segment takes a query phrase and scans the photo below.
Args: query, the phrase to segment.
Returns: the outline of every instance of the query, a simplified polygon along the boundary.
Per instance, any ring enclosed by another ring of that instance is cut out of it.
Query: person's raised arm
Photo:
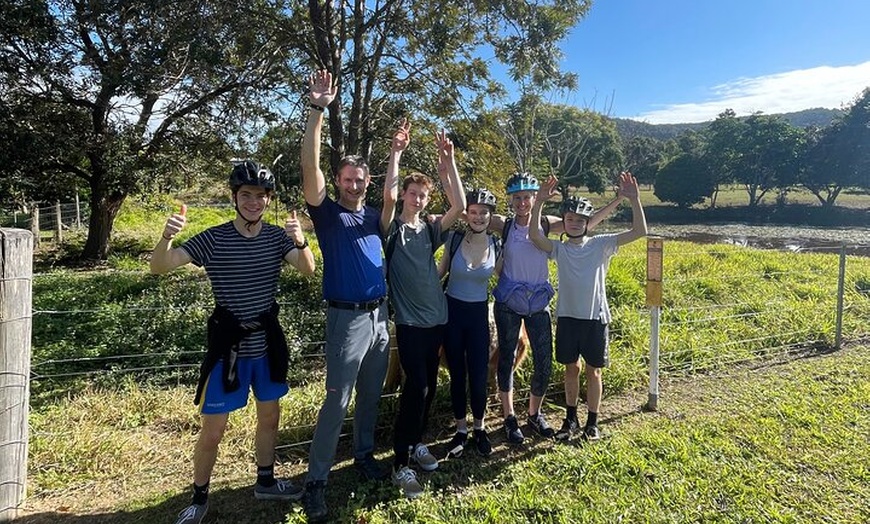
[[[542,184],[537,193],[535,201],[531,211],[530,224],[533,225],[540,223],[542,215],[542,210],[544,203],[553,197],[557,191],[558,178],[552,176]],[[553,243],[544,234],[539,227],[529,227],[529,239],[534,243],[536,247],[549,254],[553,251]]]
[[[309,95],[310,109],[301,149],[303,194],[307,203],[313,206],[319,206],[326,197],[326,180],[320,166],[320,159],[321,135],[324,112],[326,108],[336,96],[337,88],[332,85],[332,77],[330,71],[321,70],[312,74],[309,80],[310,91]]]
[[[456,166],[454,145],[443,129],[437,141],[439,161],[439,176],[447,194],[450,207],[443,217],[441,223],[442,231],[449,229],[458,220],[462,217],[466,207],[466,199],[463,186]]]
[[[395,215],[396,204],[398,199],[399,171],[400,160],[403,152],[408,146],[410,141],[410,124],[407,119],[403,119],[395,133],[392,139],[390,152],[384,186],[383,199],[383,205],[381,213],[381,232],[382,236],[386,236],[389,231],[390,225]]]
[[[187,205],[182,205],[179,213],[175,213],[167,220],[160,240],[153,251],[150,263],[150,270],[152,274],[160,274],[168,272],[192,261],[191,257],[185,250],[178,248],[172,248],[172,239],[179,233],[186,223],[186,215]]]
[[[295,208],[285,223],[285,234],[293,240],[297,249],[293,249],[285,255],[285,260],[304,275],[310,275],[314,274],[315,268],[315,263],[313,254],[305,238],[301,223],[298,219]]]
[[[617,235],[617,244],[621,246],[628,243],[648,235],[648,229],[643,209],[640,200],[639,189],[637,181],[629,172],[623,172],[620,177],[619,198],[627,198],[631,204],[632,210],[632,228]]]
[[[624,197],[617,191],[617,197],[600,209],[595,212],[589,219],[587,223],[587,230],[591,231],[600,223],[614,212]],[[624,173],[620,175],[620,188],[621,186]]]

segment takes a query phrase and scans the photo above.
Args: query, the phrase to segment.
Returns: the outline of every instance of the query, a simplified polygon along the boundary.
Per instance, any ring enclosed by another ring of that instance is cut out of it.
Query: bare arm
[[[408,146],[410,141],[410,124],[405,118],[402,122],[394,135],[391,144],[391,149],[388,163],[383,196],[383,205],[381,213],[381,232],[382,236],[386,236],[389,230],[390,225],[395,216],[396,205],[398,198],[398,184],[400,160],[403,152]]]
[[[448,192],[448,199],[451,205],[449,209],[442,218],[441,224],[442,230],[446,230],[453,226],[456,221],[460,219],[465,211],[466,205],[466,198],[455,160],[455,153],[453,143],[447,136],[443,129],[439,141],[439,177],[441,178],[442,184]],[[445,166],[444,170],[440,167]],[[452,192],[452,198],[449,197]]]
[[[619,193],[620,197],[626,198],[630,201],[632,208],[632,228],[617,235],[617,245],[621,246],[645,236],[649,233],[643,209],[640,200],[638,184],[635,178],[629,173],[623,173],[621,176]]]
[[[186,206],[182,205],[181,212],[172,215],[167,221],[160,240],[153,251],[150,263],[150,270],[152,274],[162,274],[171,271],[192,261],[191,257],[185,250],[178,248],[172,248],[172,239],[179,233],[186,223]]]
[[[554,196],[557,190],[556,188],[558,181],[553,175],[547,181],[543,183],[538,191],[535,201],[531,211],[530,224],[539,224],[542,216],[542,210],[544,203]],[[553,242],[546,237],[539,227],[529,227],[529,238],[538,248],[547,253],[552,253],[553,249]]]
[[[302,167],[302,182],[303,192],[306,202],[313,206],[319,206],[326,197],[326,180],[320,166],[320,144],[324,111],[312,107],[309,112],[301,149]],[[321,70],[311,75],[309,80],[310,90],[310,103],[314,106],[325,109],[332,101],[336,95],[337,89],[332,83],[331,73],[325,70]]]
[[[315,262],[311,249],[307,246],[302,228],[296,214],[296,210],[293,210],[291,215],[285,223],[285,231],[287,235],[292,238],[297,248],[290,251],[284,257],[289,264],[305,275],[310,275],[314,274],[315,268]],[[304,245],[306,247],[299,247]]]
[[[587,223],[587,230],[590,231],[594,229],[597,225],[603,221],[614,212],[622,200],[623,198],[620,194],[605,206],[594,213],[589,219]]]
[[[489,225],[487,229],[489,232],[496,233],[501,236],[505,224],[506,218],[504,215],[498,214],[493,214]]]

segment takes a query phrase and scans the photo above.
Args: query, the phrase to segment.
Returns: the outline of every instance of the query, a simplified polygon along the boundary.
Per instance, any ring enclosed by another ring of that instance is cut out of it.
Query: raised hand
[[[174,213],[166,220],[166,224],[163,228],[163,238],[166,240],[172,240],[181,230],[187,222],[187,207],[185,204],[181,204],[181,209],[178,213]]]
[[[635,177],[629,172],[623,172],[620,174],[618,194],[619,196],[630,200],[639,198],[639,192],[638,183]]]
[[[545,201],[549,200],[558,193],[558,180],[555,176],[551,175],[547,180],[542,183],[538,191],[536,196],[536,200]]]
[[[407,148],[410,142],[410,122],[405,118],[401,122],[392,139],[391,146],[391,152],[402,152]]]
[[[305,242],[302,226],[298,219],[296,210],[292,210],[291,214],[287,219],[285,223],[285,231],[286,235],[294,240],[295,244],[300,245]]]
[[[324,69],[315,72],[310,76],[309,81],[310,92],[309,95],[310,103],[322,108],[326,108],[334,99],[337,93],[337,87],[333,85],[331,73]]]
[[[446,132],[443,128],[439,133],[436,133],[436,145],[438,153],[438,170],[439,174],[445,174],[454,160],[454,144],[447,136]]]

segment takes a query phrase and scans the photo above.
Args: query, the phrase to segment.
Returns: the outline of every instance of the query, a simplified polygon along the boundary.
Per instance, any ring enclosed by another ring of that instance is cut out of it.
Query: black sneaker
[[[447,446],[447,458],[457,458],[462,456],[466,443],[468,437],[467,432],[459,432],[457,431],[448,443]]]
[[[599,429],[597,425],[590,426],[586,426],[583,430],[583,434],[582,435],[585,440],[590,441],[596,441],[601,439],[601,435]]]
[[[524,437],[519,427],[518,421],[514,415],[509,415],[504,422],[504,427],[507,435],[507,439],[510,444],[522,444],[524,440]]]
[[[527,422],[532,429],[541,436],[545,438],[553,438],[555,433],[552,427],[551,428],[543,416],[540,412],[529,416]]]
[[[571,436],[579,431],[579,424],[577,420],[573,419],[565,418],[561,427],[555,434],[556,440],[564,441],[569,440]]]
[[[304,508],[308,523],[321,523],[327,521],[328,509],[325,500],[325,489],[326,485],[325,481],[311,481],[306,484],[306,491],[304,497]]]
[[[367,481],[379,481],[384,480],[389,476],[389,471],[381,467],[371,453],[369,453],[362,459],[356,459],[354,462],[354,467],[361,476]]]
[[[489,456],[492,452],[492,446],[488,437],[487,432],[483,429],[474,429],[473,431],[476,450],[479,455],[485,457]]]

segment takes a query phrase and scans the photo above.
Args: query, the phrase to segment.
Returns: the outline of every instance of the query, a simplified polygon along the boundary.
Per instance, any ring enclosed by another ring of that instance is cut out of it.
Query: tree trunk
[[[92,184],[91,189],[89,226],[87,240],[82,255],[82,259],[93,261],[106,260],[108,255],[109,242],[114,221],[121,206],[127,195],[117,191],[110,191],[99,185]]]

